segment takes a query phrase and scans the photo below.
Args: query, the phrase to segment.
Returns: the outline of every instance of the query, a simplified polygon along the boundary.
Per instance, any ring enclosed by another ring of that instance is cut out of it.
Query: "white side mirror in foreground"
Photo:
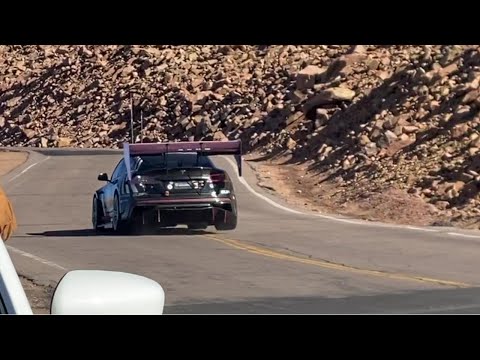
[[[55,291],[52,301],[51,314],[56,315],[115,315],[119,314],[128,315],[162,315],[165,299],[165,293],[160,284],[148,278],[128,273],[108,271],[88,270],[75,270],[67,273],[60,281]]]

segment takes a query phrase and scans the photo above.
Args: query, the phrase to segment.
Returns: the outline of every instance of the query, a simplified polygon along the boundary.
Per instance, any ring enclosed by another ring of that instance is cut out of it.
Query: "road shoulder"
[[[53,290],[52,286],[45,286],[37,283],[31,279],[19,274],[22,285],[24,288],[34,314],[49,314],[49,304]],[[8,176],[11,178],[15,175],[14,172],[19,172],[28,163],[32,152],[15,150],[14,151],[1,149],[0,152],[0,176],[2,180]]]
[[[256,176],[255,183],[266,193],[279,199],[290,207],[301,211],[312,212],[355,219],[388,224],[411,226],[436,226],[470,230],[477,230],[479,223],[463,221],[448,216],[448,212],[442,212],[434,206],[425,202],[417,195],[410,194],[405,191],[388,186],[375,192],[363,192],[361,187],[357,190],[349,188],[349,193],[355,192],[355,196],[347,196],[345,189],[346,184],[340,184],[328,179],[325,174],[318,173],[309,168],[309,164],[300,164],[291,163],[287,157],[280,157],[269,159],[262,158],[259,154],[249,154],[246,158],[246,162]]]
[[[0,177],[4,177],[27,161],[29,157],[29,152],[15,151],[10,151],[0,150]]]

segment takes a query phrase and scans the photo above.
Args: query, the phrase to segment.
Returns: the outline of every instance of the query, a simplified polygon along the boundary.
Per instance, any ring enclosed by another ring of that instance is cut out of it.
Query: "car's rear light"
[[[214,173],[210,174],[210,179],[212,183],[216,184],[220,183],[224,183],[225,181],[225,174],[221,173]]]
[[[164,189],[161,183],[152,178],[145,176],[135,176],[130,182],[131,187],[134,194],[152,194],[163,193]]]
[[[133,193],[139,193],[141,194],[146,192],[144,181],[141,176],[135,176],[130,182],[131,190],[132,188]]]

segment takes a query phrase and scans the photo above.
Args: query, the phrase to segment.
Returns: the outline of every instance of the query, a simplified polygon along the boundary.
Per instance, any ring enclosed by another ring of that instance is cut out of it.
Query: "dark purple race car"
[[[234,155],[236,160],[240,177],[242,168],[241,163],[242,148],[240,141],[206,141],[204,142],[185,142],[124,144],[124,155],[117,165],[110,179],[106,173],[98,174],[98,180],[107,182],[104,186],[96,191],[93,197],[92,212],[92,222],[95,230],[102,231],[109,229],[121,233],[137,233],[147,228],[174,227],[181,224],[187,225],[189,229],[205,229],[209,226],[214,226],[218,230],[232,230],[236,228],[238,212],[236,197],[231,179],[226,171],[215,166],[209,157],[215,155]]]

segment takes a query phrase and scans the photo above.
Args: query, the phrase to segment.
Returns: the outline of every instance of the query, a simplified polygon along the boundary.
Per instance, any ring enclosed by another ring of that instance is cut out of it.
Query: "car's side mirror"
[[[108,183],[109,179],[107,173],[100,173],[97,178],[100,181],[107,181]]]
[[[148,278],[134,274],[111,271],[87,270],[75,270],[67,273],[61,280],[56,288],[52,299],[51,310],[51,315],[137,315],[159,315],[163,314],[165,295],[164,291],[160,284]]]

